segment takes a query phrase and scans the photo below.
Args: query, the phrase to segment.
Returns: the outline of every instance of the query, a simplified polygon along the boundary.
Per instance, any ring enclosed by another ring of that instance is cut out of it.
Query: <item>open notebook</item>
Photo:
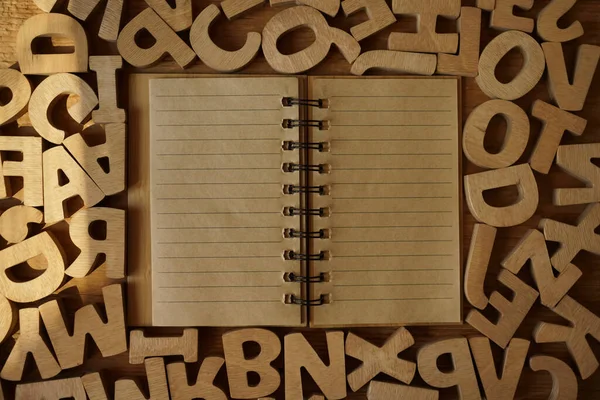
[[[453,323],[461,321],[461,230],[459,110],[459,80],[452,78],[374,77],[235,77],[158,78],[149,80],[149,130],[151,282],[152,325],[159,326],[233,326],[256,325],[281,326],[325,326]]]

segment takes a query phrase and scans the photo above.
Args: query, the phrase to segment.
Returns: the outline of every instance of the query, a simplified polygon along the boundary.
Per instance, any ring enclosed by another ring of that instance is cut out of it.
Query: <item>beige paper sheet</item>
[[[325,293],[332,303],[310,309],[311,326],[375,325],[441,323],[455,323],[461,321],[460,187],[460,160],[458,79],[432,78],[335,78],[317,77],[309,80],[310,99],[329,99],[329,109],[311,108],[312,119],[329,120],[330,130],[312,129],[309,133],[310,141],[330,142],[330,152],[311,152],[312,164],[330,164],[330,174],[311,174],[312,185],[329,185],[329,196],[312,195],[310,199],[311,207],[330,207],[330,218],[313,218],[311,230],[330,229],[330,239],[314,239],[311,252],[328,251],[331,259],[312,263],[311,275],[327,272],[330,282],[311,285],[311,297],[316,298]]]
[[[283,96],[299,96],[299,80],[293,77],[271,78],[230,77],[223,78],[150,79],[150,131],[152,279],[153,326],[233,326],[256,325],[303,326],[302,307],[284,304],[285,294],[302,295],[300,284],[284,282],[284,272],[302,273],[299,262],[283,260],[284,250],[301,251],[299,239],[283,238],[284,228],[302,229],[300,218],[284,216],[281,211],[287,206],[301,207],[300,195],[283,195],[283,184],[299,184],[299,173],[283,173],[282,162],[299,162],[299,151],[282,151],[282,140],[298,140],[299,129],[283,129],[283,118],[298,118],[299,107],[282,107]]]

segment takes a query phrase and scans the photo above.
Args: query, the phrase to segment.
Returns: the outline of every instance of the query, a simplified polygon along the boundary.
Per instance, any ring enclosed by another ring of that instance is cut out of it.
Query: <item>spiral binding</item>
[[[329,142],[284,141],[282,147],[286,151],[315,151],[324,152],[329,151]],[[311,164],[283,163],[282,170],[287,173],[306,172],[328,173],[331,168],[329,164]],[[293,250],[285,250],[284,259],[304,262],[311,261],[326,261],[329,257],[329,251],[322,251],[315,253],[300,253]],[[317,231],[302,231],[292,228],[284,229],[284,236],[288,238],[315,239],[328,239],[330,234],[328,229],[321,229]],[[284,119],[282,123],[283,128],[289,129],[299,127],[311,127],[323,130],[329,127],[328,121],[307,119]],[[325,195],[329,194],[329,187],[325,185],[314,186],[286,184],[283,188],[283,193],[287,194],[310,193]],[[283,214],[289,217],[306,215],[320,217],[328,217],[330,213],[329,208],[309,208],[285,207]],[[329,102],[325,99],[304,99],[289,97],[284,97],[282,101],[283,106],[308,106],[322,108],[326,108]],[[305,276],[290,272],[285,275],[286,282],[311,283],[319,283],[326,282],[326,274],[322,273],[315,276]],[[307,306],[318,306],[326,304],[327,295],[322,295],[316,299],[303,299],[290,293],[286,298],[286,303]]]

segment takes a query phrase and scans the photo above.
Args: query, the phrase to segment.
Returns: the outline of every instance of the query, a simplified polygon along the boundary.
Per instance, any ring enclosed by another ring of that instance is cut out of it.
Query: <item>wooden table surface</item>
[[[547,217],[570,223],[574,222],[585,206],[555,207],[551,201],[553,188],[581,186],[579,182],[553,167],[549,175],[536,174],[540,195],[540,202],[536,215],[521,226],[499,229],[486,280],[486,295],[497,289],[506,295],[508,291],[496,282],[500,260],[513,248],[528,229],[537,227],[540,218]],[[16,64],[15,43],[17,30],[24,20],[40,12],[31,0],[0,0],[0,67],[8,67]],[[261,31],[266,22],[281,9],[265,5],[230,23],[222,17],[212,31],[215,41],[224,48],[233,50],[242,46],[248,31]],[[600,44],[600,0],[580,0],[561,22],[564,27],[576,19],[581,22],[585,31],[584,36],[564,46],[568,64],[572,65],[579,44]],[[583,276],[568,294],[595,313],[600,315],[600,261],[592,254],[582,253],[573,261],[583,272]],[[101,287],[114,282],[105,278],[102,270],[97,270],[85,279],[74,279],[55,295],[63,300],[67,314],[71,314],[83,304],[102,301]],[[130,365],[126,354],[103,359],[93,344],[88,351],[88,359],[82,367],[62,372],[61,376],[77,376],[85,372],[103,370],[111,388],[115,378],[144,375],[143,366]],[[585,107],[577,114],[588,120],[586,132],[580,137],[565,135],[562,144],[600,142],[600,73],[596,73]],[[417,348],[428,342],[460,336],[475,336],[479,333],[466,324],[461,326],[430,326],[409,328],[417,344],[401,355],[414,362]],[[515,398],[522,399],[547,399],[552,385],[549,373],[534,373],[525,366]],[[543,306],[538,301],[516,333],[516,337],[532,340],[532,330],[538,321],[567,323]],[[396,24],[361,42],[362,51],[386,48],[387,37],[391,31],[414,31],[415,19],[402,16]],[[118,54],[115,45],[101,40],[96,36],[102,14],[97,12],[84,24],[90,43],[90,55]],[[308,72],[312,75],[349,75],[350,67],[334,46],[325,61]],[[220,336],[225,330],[213,328],[200,328],[200,357],[222,354]],[[463,121],[473,109],[487,100],[473,79],[463,79]],[[543,354],[559,357],[577,370],[564,344],[532,344],[528,355]],[[579,399],[600,399],[600,370],[584,381],[579,380]],[[513,50],[500,64],[496,74],[502,79],[510,79],[520,67],[523,57]],[[281,46],[288,51],[303,49],[312,39],[312,31],[299,30],[287,36]],[[515,103],[529,111],[535,98],[549,101],[545,75],[536,88]],[[352,331],[379,345],[393,332],[394,328],[361,328]],[[504,123],[495,119],[486,138],[488,148],[498,150],[503,138]],[[324,331],[315,329],[301,329],[322,357],[327,357]],[[347,30],[367,17],[361,14],[346,18],[341,11],[335,19],[328,18],[331,25]],[[527,162],[541,129],[540,122],[532,118],[529,145],[518,163]],[[274,72],[261,55],[240,73],[265,74]],[[124,24],[147,6],[144,0],[128,0],[125,7]],[[465,206],[463,248],[467,255],[474,220]],[[145,72],[182,72],[169,57]],[[494,195],[497,201],[506,204],[516,197],[516,191],[499,190]],[[0,134],[5,135],[32,131],[25,128],[18,128],[16,123],[0,128]],[[550,0],[536,0],[534,9],[516,14],[534,17]],[[197,60],[186,72],[203,73],[215,73]],[[482,48],[499,32],[486,28],[482,31]],[[211,2],[206,0],[193,0],[194,17]],[[441,390],[441,399],[453,399],[459,396],[454,387]],[[108,200],[109,204],[118,207],[126,207],[126,196],[122,195]],[[0,347],[0,366],[5,359],[11,346],[10,339]],[[463,169],[466,174],[478,172],[478,168],[463,159]],[[501,366],[503,358],[501,349],[493,344],[497,368]],[[455,30],[454,23],[442,20],[439,30],[449,32]],[[348,399],[365,399],[364,391],[348,394]],[[596,355],[600,357],[600,344],[592,339],[590,343]],[[528,269],[518,276],[533,286]],[[39,379],[37,372],[26,371],[27,381]],[[307,377],[305,394],[316,387]],[[273,329],[281,338],[292,329]],[[120,94],[124,97],[126,79],[120,79]],[[52,230],[64,233],[65,224],[59,224]],[[358,363],[349,359],[346,366],[350,371]],[[223,369],[217,380],[226,388]],[[483,25],[488,26],[489,13],[484,12]],[[412,384],[419,385],[424,384],[417,374]],[[187,369],[195,377],[199,365]],[[463,5],[474,5],[475,0],[463,0]],[[283,373],[282,356],[276,362]],[[141,70],[127,67],[124,74]],[[28,121],[26,116],[18,122],[26,126]],[[471,306],[465,302],[464,308],[465,316]],[[88,81],[93,82],[92,74],[84,74]],[[144,379],[140,379],[141,387],[148,389]],[[283,398],[282,386],[277,394],[277,398]],[[65,0],[58,10],[65,12]],[[556,245],[551,243],[550,250],[554,251]],[[1,202],[0,209],[7,208]]]

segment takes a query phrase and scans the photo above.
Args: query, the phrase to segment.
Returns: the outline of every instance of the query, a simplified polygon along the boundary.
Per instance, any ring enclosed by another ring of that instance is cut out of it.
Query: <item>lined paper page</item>
[[[316,239],[312,243],[315,251],[326,250],[330,251],[330,261],[313,262],[311,276],[322,272],[329,273],[329,283],[312,285],[312,298],[328,293],[332,303],[311,309],[311,321],[314,326],[438,323],[460,322],[460,158],[458,126],[458,79],[377,78],[373,79],[314,78],[310,83],[311,98],[329,99],[329,109],[312,109],[312,119],[329,120],[330,130],[311,130],[312,141],[330,142],[330,152],[311,152],[313,164],[330,164],[330,174],[311,174],[312,184],[330,186],[330,196],[312,196],[312,207],[330,207],[330,218],[313,218],[313,229],[331,229],[330,240]]]
[[[298,107],[282,107],[282,97],[298,95],[299,83],[297,78],[234,78],[156,79],[150,81],[152,265],[153,303],[153,325],[158,326],[223,326],[268,325],[298,326],[303,324],[301,307],[284,304],[284,294],[301,295],[299,284],[284,282],[284,272],[302,273],[299,262],[283,260],[284,250],[300,251],[299,239],[284,239],[283,228],[300,228],[300,218],[283,216],[282,209],[287,206],[300,207],[300,195],[283,195],[282,184],[298,184],[298,173],[283,173],[282,162],[299,162],[298,151],[282,151],[282,141],[298,139],[298,129],[282,129],[283,118],[298,118]]]

